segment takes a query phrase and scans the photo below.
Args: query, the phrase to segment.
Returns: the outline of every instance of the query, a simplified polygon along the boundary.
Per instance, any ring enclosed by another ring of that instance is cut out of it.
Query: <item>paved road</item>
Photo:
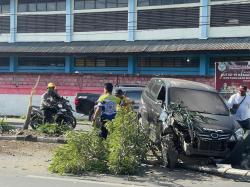
[[[177,187],[237,187],[235,186],[244,187],[249,187],[250,185],[249,183],[240,182],[236,182],[228,179],[224,179],[212,176],[204,176],[199,179],[196,178],[201,175],[197,173],[196,174],[188,172],[188,174],[180,172],[177,176],[177,173],[171,174],[166,173],[164,178],[153,178],[155,177],[150,178],[146,177],[140,178],[135,178],[136,182],[128,181],[126,177],[116,177],[118,178],[110,177],[81,177],[63,176],[49,175],[23,174],[19,174],[15,172],[11,174],[6,174],[6,168],[5,171],[1,170],[0,183],[0,187],[58,187],[85,187],[122,187],[130,186],[139,187],[154,187],[158,186]],[[189,179],[184,176],[190,175]],[[191,177],[193,175],[198,175],[193,177],[193,181]]]
[[[210,175],[181,169],[173,171],[170,171],[160,167],[145,167],[141,173],[141,176],[127,177],[129,176],[121,176],[117,177],[105,175],[99,175],[91,174],[79,177],[73,176],[60,176],[48,173],[47,169],[52,155],[53,149],[58,145],[27,142],[0,141],[0,187],[75,187],[83,186],[90,187],[111,187],[115,186],[120,187],[126,186],[145,187],[143,186],[152,187],[158,186],[177,187],[237,187],[235,186],[244,187],[250,187],[250,183],[243,182],[239,182]]]

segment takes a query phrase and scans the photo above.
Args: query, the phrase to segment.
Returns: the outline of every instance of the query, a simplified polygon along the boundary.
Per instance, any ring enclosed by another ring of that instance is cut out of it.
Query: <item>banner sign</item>
[[[249,89],[250,87],[250,62],[246,61],[242,61],[238,62],[216,62],[215,65],[215,82],[216,88],[225,98],[229,98],[232,94],[236,93],[239,86],[242,85],[247,85]]]

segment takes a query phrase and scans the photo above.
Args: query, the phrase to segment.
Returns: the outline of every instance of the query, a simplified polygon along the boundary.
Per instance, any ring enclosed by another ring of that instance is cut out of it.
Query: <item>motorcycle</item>
[[[56,113],[53,116],[51,123],[55,123],[58,125],[64,125],[69,127],[73,130],[76,126],[76,119],[73,115],[73,111],[74,111],[68,100],[64,98],[62,98],[62,100],[52,105],[51,108],[55,109]],[[29,125],[33,128],[31,129],[36,129],[41,125],[43,124],[43,120],[44,116],[42,111],[41,111],[40,107],[36,106],[32,106],[31,113],[31,115]]]

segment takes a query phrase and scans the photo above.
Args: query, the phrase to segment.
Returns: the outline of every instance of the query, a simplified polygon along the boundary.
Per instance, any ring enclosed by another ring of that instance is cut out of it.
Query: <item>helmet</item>
[[[55,88],[56,87],[54,83],[48,83],[48,86],[46,87],[51,88]]]
[[[120,89],[116,89],[114,94],[117,95],[123,95],[123,91]]]

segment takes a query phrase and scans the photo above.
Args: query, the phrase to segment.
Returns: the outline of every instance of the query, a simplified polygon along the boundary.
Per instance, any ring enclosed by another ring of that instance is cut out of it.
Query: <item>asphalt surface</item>
[[[235,180],[227,179],[203,173],[190,171],[190,170],[179,169],[172,171],[166,169],[159,166],[145,166],[141,171],[139,176],[116,176],[92,174],[88,174],[84,176],[59,176],[48,172],[47,169],[52,157],[53,151],[59,144],[52,144],[28,142],[0,141],[0,187],[69,187],[76,187],[80,186],[93,187],[111,187],[115,186],[119,187],[128,186],[136,186],[134,187],[149,186],[186,187],[233,187],[237,186],[242,187],[250,187],[250,183]],[[19,127],[23,120],[21,119],[17,119],[13,122],[13,118],[11,120],[14,124]],[[91,126],[85,125],[77,125],[78,128],[87,130]]]

